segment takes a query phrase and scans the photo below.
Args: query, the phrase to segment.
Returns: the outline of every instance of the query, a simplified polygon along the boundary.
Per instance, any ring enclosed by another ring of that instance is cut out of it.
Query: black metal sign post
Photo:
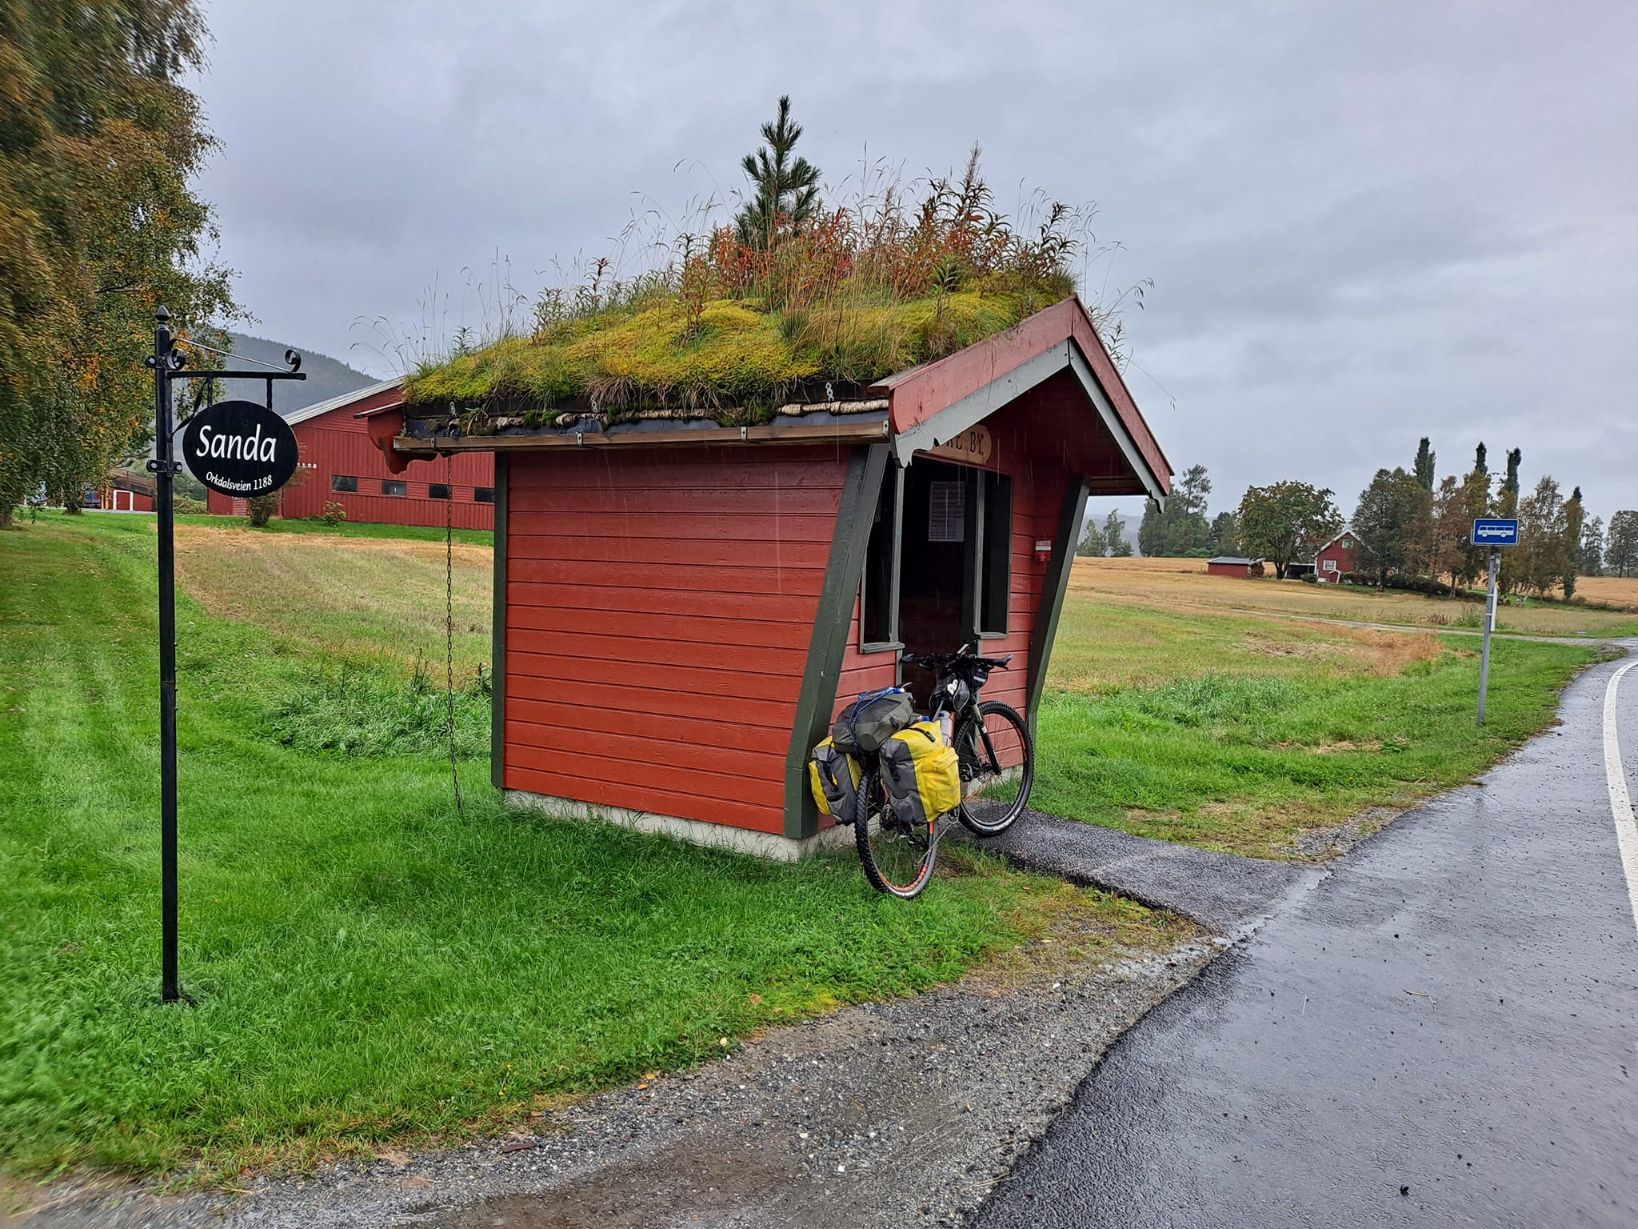
[[[146,466],[155,475],[158,548],[161,778],[162,894],[162,1001],[181,1001],[178,952],[178,873],[174,519],[173,481],[182,464],[175,459],[171,380],[176,379],[254,378],[267,380],[267,412],[289,438],[276,441],[281,447],[247,448],[234,437],[239,461],[247,451],[269,453],[269,475],[286,464],[293,470],[294,439],[287,424],[272,413],[272,382],[277,379],[305,380],[297,353],[286,351],[287,371],[184,370],[185,359],[170,331],[170,315],[162,305],[157,309],[153,355],[146,360],[155,373],[155,456]],[[289,479],[288,469],[283,476],[258,493],[269,493]],[[223,489],[201,476],[214,489]]]

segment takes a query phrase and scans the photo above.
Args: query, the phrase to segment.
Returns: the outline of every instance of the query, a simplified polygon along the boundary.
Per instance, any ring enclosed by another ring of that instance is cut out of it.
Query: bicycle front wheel
[[[931,880],[936,855],[939,817],[923,824],[901,821],[892,809],[878,771],[871,767],[863,773],[859,785],[855,824],[857,850],[867,879],[879,891],[907,899],[917,896]]]
[[[981,837],[995,836],[1008,829],[1025,810],[1033,782],[1033,748],[1026,722],[1018,712],[1001,701],[986,701],[979,706],[976,717],[969,717],[957,728],[954,739],[962,780],[963,800],[959,809],[959,819],[971,831]]]

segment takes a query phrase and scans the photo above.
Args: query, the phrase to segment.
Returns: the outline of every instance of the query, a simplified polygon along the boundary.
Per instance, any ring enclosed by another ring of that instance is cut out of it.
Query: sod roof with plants
[[[1084,250],[1087,213],[1058,204],[1042,205],[1029,223],[1016,224],[994,209],[975,151],[961,178],[932,180],[912,205],[895,186],[836,205],[817,205],[798,220],[782,213],[764,235],[726,224],[675,240],[668,260],[629,281],[609,277],[605,261],[577,288],[547,290],[535,301],[529,326],[508,328],[486,345],[457,344],[451,353],[418,365],[406,382],[406,405],[428,417],[456,411],[468,433],[513,426],[542,427],[564,412],[592,413],[611,421],[642,414],[701,416],[737,423],[767,420],[781,403],[857,396],[874,381],[993,336],[1075,292],[1071,265]]]

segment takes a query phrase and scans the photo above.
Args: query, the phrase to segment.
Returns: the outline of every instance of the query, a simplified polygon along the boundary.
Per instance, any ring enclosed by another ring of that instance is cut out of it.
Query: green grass
[[[397,539],[444,542],[446,530],[440,526],[419,526],[353,522],[343,522],[333,526],[322,521],[274,517],[268,525],[251,532],[275,534],[313,534],[360,538]],[[176,524],[203,527],[250,530],[247,518],[204,514],[190,514],[176,516]],[[456,542],[474,545],[493,545],[492,531],[455,528],[452,534]],[[137,517],[152,522],[152,514]]]
[[[292,1163],[394,1141],[460,1136],[517,1118],[555,1099],[716,1054],[744,1032],[849,1001],[921,991],[1073,918],[1092,927],[1091,953],[1174,942],[1187,928],[1128,902],[1005,870],[994,861],[951,851],[950,867],[913,906],[872,893],[846,854],[786,867],[599,826],[554,823],[498,805],[481,758],[463,761],[466,815],[452,811],[447,764],[438,753],[379,754],[428,735],[426,712],[351,755],[322,744],[347,709],[312,699],[338,669],[355,674],[392,704],[407,675],[368,653],[336,661],[293,635],[210,615],[186,599],[180,609],[182,974],[195,1007],[160,1006],[158,995],[158,827],[152,531],[142,517],[51,517],[0,538],[0,892],[0,1166],[34,1174],[77,1165],[222,1176],[256,1163]],[[281,741],[279,717],[296,721],[297,747]]]
[[[1472,642],[1448,636],[1438,655],[1385,675],[1302,673],[1199,673],[1153,688],[1116,687],[1094,694],[1049,690],[1039,713],[1038,775],[1031,804],[1043,810],[1150,836],[1255,856],[1292,856],[1294,840],[1306,830],[1336,824],[1366,809],[1403,807],[1436,790],[1466,780],[1553,721],[1558,691],[1599,653],[1594,648],[1509,641],[1494,642],[1486,726],[1475,727],[1478,652]]]

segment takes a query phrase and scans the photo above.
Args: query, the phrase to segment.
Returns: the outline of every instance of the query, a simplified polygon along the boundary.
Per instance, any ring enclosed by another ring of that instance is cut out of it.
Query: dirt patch
[[[1378,832],[1405,812],[1399,808],[1379,807],[1368,810],[1337,825],[1306,830],[1293,837],[1289,849],[1292,856],[1307,861],[1323,862],[1345,854],[1362,841]]]

